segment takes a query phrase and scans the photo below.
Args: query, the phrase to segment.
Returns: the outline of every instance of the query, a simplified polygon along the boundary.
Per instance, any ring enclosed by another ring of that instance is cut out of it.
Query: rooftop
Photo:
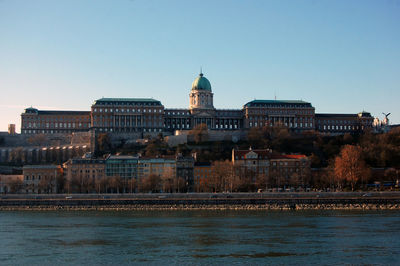
[[[90,115],[90,111],[77,111],[71,110],[73,111],[67,110],[39,110],[35,108],[30,107],[25,109],[25,113],[37,114],[44,115]]]
[[[25,165],[24,164],[23,169],[58,169],[62,167],[58,165],[57,165]]]
[[[37,112],[39,113],[37,114],[41,114],[43,115],[47,114],[52,115],[90,115],[90,111],[68,111],[64,110],[60,111],[52,110],[41,110]]]
[[[315,116],[317,118],[321,117],[322,118],[327,117],[325,118],[340,117],[356,117],[359,115],[355,114],[344,114],[328,113],[316,113]]]
[[[111,155],[106,159],[109,160],[136,160],[140,158],[138,156],[124,155]]]
[[[239,159],[242,157],[246,159],[246,155],[250,152],[253,152],[257,154],[260,159],[300,159],[305,158],[308,156],[301,154],[291,154],[289,155],[285,154],[281,154],[271,151],[273,150],[267,149],[259,149],[254,150],[250,149],[251,150],[233,150],[234,154],[233,154],[236,158],[236,155]]]
[[[151,105],[161,105],[161,102],[152,98],[100,98],[102,99],[95,100],[94,103],[95,104],[110,103],[116,104],[125,103],[123,104],[132,103],[151,103]]]
[[[294,105],[312,107],[311,104],[311,103],[300,100],[254,100],[249,102],[244,105],[246,107],[259,107],[269,105]]]

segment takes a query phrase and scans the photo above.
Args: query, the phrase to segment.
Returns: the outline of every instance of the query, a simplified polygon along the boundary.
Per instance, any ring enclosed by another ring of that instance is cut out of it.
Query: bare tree
[[[141,183],[141,188],[142,192],[159,192],[161,183],[161,179],[159,175],[154,174],[150,174],[149,176],[142,178]]]
[[[10,191],[10,193],[16,193],[20,192],[20,191],[23,187],[23,182],[22,180],[18,178],[16,178],[12,179],[9,183]]]
[[[31,144],[31,145],[42,146],[43,146],[49,143],[48,137],[44,134],[35,134],[27,139],[27,142]]]
[[[194,138],[195,142],[198,143],[203,142],[208,140],[208,129],[206,124],[200,124],[196,126],[189,132],[194,136]]]
[[[370,174],[370,170],[365,163],[362,157],[361,148],[358,146],[349,145],[345,145],[342,149],[340,153],[335,159],[335,177],[338,182],[349,182],[353,192],[355,187],[359,181],[363,181],[368,179]]]
[[[55,181],[54,177],[49,176],[45,175],[46,176],[42,176],[39,182],[38,187],[39,188],[41,192],[46,193],[51,193],[53,190],[54,185],[55,187]]]
[[[229,182],[231,177],[233,173],[232,163],[228,161],[214,161],[211,167],[211,171],[210,184],[213,188],[213,192],[218,192],[227,191],[230,186]]]

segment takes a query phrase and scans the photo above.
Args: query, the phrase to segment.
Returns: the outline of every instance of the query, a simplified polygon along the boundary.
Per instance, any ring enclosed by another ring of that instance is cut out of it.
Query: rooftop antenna
[[[274,99],[276,100],[277,99],[276,94],[276,89],[274,92]]]

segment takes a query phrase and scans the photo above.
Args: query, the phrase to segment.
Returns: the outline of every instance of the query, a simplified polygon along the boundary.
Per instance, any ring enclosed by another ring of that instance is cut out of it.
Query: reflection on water
[[[244,211],[174,211],[78,212],[0,212],[0,252],[1,264],[121,264],[143,263],[162,264],[229,264],[236,263],[259,264],[397,264],[400,253],[400,211],[371,212],[318,211],[288,212]]]

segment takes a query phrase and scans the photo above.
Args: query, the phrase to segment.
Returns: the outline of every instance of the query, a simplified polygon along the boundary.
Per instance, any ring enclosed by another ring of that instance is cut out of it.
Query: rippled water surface
[[[180,211],[78,212],[53,212],[0,212],[0,265],[30,264],[50,265],[59,264],[115,264],[252,264],[400,264],[400,211],[372,212],[309,211],[299,212],[233,211]]]

